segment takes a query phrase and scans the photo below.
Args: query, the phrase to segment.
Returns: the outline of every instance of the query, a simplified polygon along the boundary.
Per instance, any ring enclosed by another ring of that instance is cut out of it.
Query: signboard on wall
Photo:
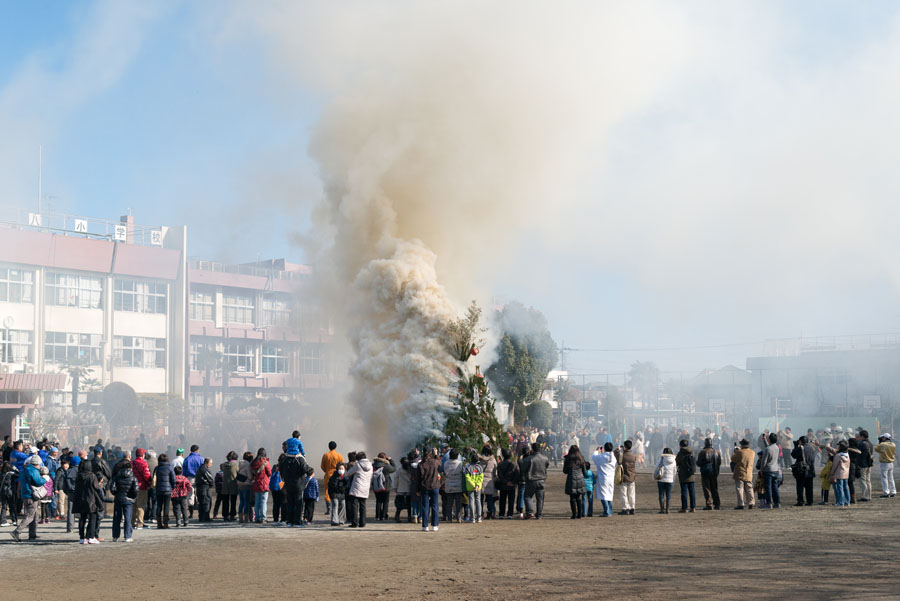
[[[116,241],[123,242],[127,242],[127,229],[125,225],[116,225],[114,231],[114,240]]]
[[[568,413],[574,413],[576,410],[576,401],[563,401],[562,406],[563,412]]]

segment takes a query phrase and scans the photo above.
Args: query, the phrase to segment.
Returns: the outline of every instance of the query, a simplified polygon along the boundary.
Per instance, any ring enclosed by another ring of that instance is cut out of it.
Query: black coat
[[[571,461],[567,459],[564,464],[563,469],[563,473],[567,475],[565,486],[565,494],[570,495],[586,493],[586,488],[585,477],[588,468],[585,462]]]
[[[106,486],[111,480],[111,471],[107,462],[101,457],[96,456],[90,461],[94,472],[100,481],[102,486]]]
[[[115,503],[122,505],[127,504],[133,504],[138,494],[138,489],[137,482],[130,467],[117,466],[116,474],[111,482],[110,489],[114,496]]]
[[[96,475],[89,464],[81,463],[77,476],[75,488],[73,496],[73,503],[72,512],[81,514],[102,512],[104,508],[104,497],[102,488]]]
[[[497,466],[497,475],[498,489],[502,491],[510,491],[515,490],[520,478],[519,466],[511,460],[504,460]]]
[[[305,484],[304,478],[309,477],[314,471],[306,462],[303,456],[298,455],[296,456],[285,456],[279,463],[279,469],[286,489],[298,490],[302,490]]]
[[[328,483],[328,490],[330,498],[339,500],[345,498],[349,488],[350,479],[342,476],[336,472],[332,476]]]
[[[155,489],[157,494],[171,494],[176,484],[176,479],[173,467],[170,462],[159,462],[155,471],[156,479],[156,484]]]
[[[204,464],[197,469],[194,486],[199,491],[206,489],[208,489],[214,485],[214,476],[207,466]]]

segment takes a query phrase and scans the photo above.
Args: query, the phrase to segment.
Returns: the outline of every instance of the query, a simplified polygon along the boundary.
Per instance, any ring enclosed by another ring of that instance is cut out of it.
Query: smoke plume
[[[514,251],[523,231],[537,234],[569,192],[574,174],[584,167],[578,159],[601,145],[605,130],[635,109],[665,78],[659,76],[682,54],[674,36],[679,21],[659,10],[645,11],[627,6],[597,7],[590,3],[554,4],[552,11],[521,3],[365,3],[322,6],[302,3],[267,4],[268,12],[240,14],[240,22],[252,21],[270,45],[280,80],[318,94],[324,107],[310,146],[324,185],[324,203],[313,212],[317,264],[329,306],[340,314],[354,350],[352,402],[359,411],[366,439],[379,450],[407,445],[430,432],[447,402],[452,361],[445,344],[445,327],[471,297],[484,301],[490,293],[485,281]],[[641,21],[638,30],[621,25]]]

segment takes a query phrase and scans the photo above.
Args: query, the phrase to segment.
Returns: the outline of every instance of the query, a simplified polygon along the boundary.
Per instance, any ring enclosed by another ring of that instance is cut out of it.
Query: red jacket
[[[257,458],[251,465],[251,472],[253,480],[252,487],[252,492],[267,492],[269,489],[269,483],[272,473],[270,464],[268,458]]]
[[[134,476],[138,484],[139,490],[144,491],[148,490],[150,488],[151,480],[151,474],[146,460],[142,458],[137,458],[132,461],[132,468]]]
[[[176,484],[172,492],[171,498],[175,498],[188,497],[192,491],[192,486],[187,478],[182,475],[176,475]]]

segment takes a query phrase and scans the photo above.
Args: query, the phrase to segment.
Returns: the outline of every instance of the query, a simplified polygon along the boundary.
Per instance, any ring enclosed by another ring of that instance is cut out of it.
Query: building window
[[[13,268],[0,267],[0,301],[4,302],[19,303],[33,303],[33,282],[34,272],[30,270],[26,270]]]
[[[214,321],[214,306],[215,304],[213,292],[194,291],[192,290],[190,294],[190,320]]]
[[[32,363],[32,331],[18,330],[2,329],[0,332],[0,363]]]
[[[301,346],[302,368],[302,373],[309,375],[327,375],[326,363],[324,357],[323,348],[323,344],[306,344]]]
[[[253,324],[254,300],[253,296],[230,293],[223,294],[223,321],[227,323],[244,324]]]
[[[114,283],[114,310],[119,311],[124,311],[146,313],[165,314],[167,309],[167,288],[165,284],[127,280],[116,279]]]
[[[262,348],[262,373],[271,373],[275,374],[288,373],[288,353],[284,348],[273,345],[264,345]]]
[[[203,393],[191,392],[189,395],[189,399],[191,408],[198,409],[205,407],[205,394]]]
[[[113,341],[113,361],[115,366],[124,367],[147,368],[166,368],[166,340],[159,338],[151,338],[127,336],[114,336]]]
[[[100,346],[101,336],[97,334],[85,334],[58,332],[45,332],[45,361],[52,363],[67,364],[100,365]]]
[[[244,343],[226,343],[224,346],[224,356],[223,358],[225,367],[228,372],[244,372],[255,373],[255,349],[253,345]]]
[[[215,342],[190,342],[190,370],[195,371],[204,372],[208,369],[213,372],[217,371],[221,363],[221,354],[217,352]]]
[[[46,304],[51,305],[96,309],[102,306],[101,302],[103,286],[101,277],[83,276],[49,272],[46,276],[45,292],[46,296]]]
[[[263,326],[286,326],[290,325],[291,317],[291,298],[289,295],[275,294],[270,294],[262,298],[262,310],[261,321]]]

